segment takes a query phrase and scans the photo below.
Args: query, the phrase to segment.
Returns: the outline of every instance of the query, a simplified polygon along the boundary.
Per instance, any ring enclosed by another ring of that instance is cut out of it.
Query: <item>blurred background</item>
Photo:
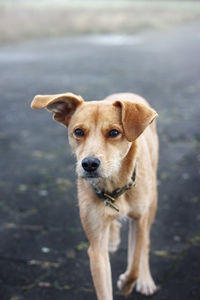
[[[92,1],[76,0],[7,0],[0,0],[0,40],[1,44],[17,42],[29,39],[37,38],[67,36],[71,36],[83,34],[128,34],[130,35],[138,33],[144,30],[168,30],[179,25],[196,20],[200,17],[200,5],[199,1],[183,1],[145,0],[115,1],[109,0],[105,1],[97,0]]]
[[[51,119],[51,115],[45,111],[31,111],[30,106],[31,101],[36,94],[50,94],[68,92],[79,94],[86,100],[102,99],[111,93],[124,92],[133,92],[144,96],[159,113],[158,128],[160,143],[160,160],[158,174],[159,202],[158,212],[152,229],[151,264],[152,274],[160,289],[151,299],[156,300],[200,300],[200,195],[200,120],[199,116],[200,108],[200,1],[130,0],[87,1],[65,0],[0,0],[0,197],[0,300],[33,300],[96,299],[89,269],[89,262],[87,254],[88,242],[84,234],[80,223],[76,192],[75,159],[72,155],[67,140],[67,130]],[[125,271],[126,264],[127,242],[127,223],[123,221],[122,242],[117,253],[111,255],[113,278],[114,299],[124,299],[117,290],[116,283],[118,276]],[[134,291],[129,299],[145,299]]]

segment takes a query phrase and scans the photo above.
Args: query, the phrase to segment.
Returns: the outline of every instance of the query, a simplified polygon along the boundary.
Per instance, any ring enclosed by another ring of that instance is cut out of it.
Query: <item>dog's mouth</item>
[[[100,178],[101,177],[98,172],[84,172],[83,175],[82,173],[80,177],[85,179],[89,179]]]

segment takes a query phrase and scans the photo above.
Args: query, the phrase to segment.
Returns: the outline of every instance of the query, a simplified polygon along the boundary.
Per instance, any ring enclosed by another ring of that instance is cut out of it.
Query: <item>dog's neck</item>
[[[133,142],[127,154],[123,160],[121,164],[121,167],[118,173],[108,178],[100,178],[93,180],[89,181],[89,183],[98,191],[99,189],[99,192],[103,190],[110,193],[114,190],[116,189],[120,189],[122,188],[131,182],[132,178],[132,176],[136,167],[137,156],[138,146],[136,142],[137,141]]]

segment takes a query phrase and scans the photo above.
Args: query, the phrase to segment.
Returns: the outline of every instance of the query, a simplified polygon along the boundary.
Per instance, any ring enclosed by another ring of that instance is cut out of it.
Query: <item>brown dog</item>
[[[136,290],[146,295],[151,295],[157,290],[150,273],[149,264],[149,247],[150,241],[149,237],[151,225],[155,215],[157,204],[157,190],[156,175],[158,156],[158,139],[154,120],[157,114],[142,97],[132,94],[114,94],[101,101],[86,102],[79,96],[70,93],[55,95],[36,96],[31,104],[33,109],[46,108],[54,113],[54,119],[68,126],[69,142],[77,158],[78,192],[80,215],[83,227],[90,243],[89,251],[90,265],[98,300],[113,300],[111,272],[108,252],[117,250],[120,240],[120,224],[117,219],[128,217],[130,221],[128,253],[128,260],[126,272],[120,276],[117,284],[122,293],[126,296],[130,294],[136,283]]]

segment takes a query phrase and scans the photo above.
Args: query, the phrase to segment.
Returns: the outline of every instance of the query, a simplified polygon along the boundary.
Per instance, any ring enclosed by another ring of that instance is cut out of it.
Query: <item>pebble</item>
[[[50,249],[46,247],[42,247],[41,250],[43,253],[49,253],[51,250]]]
[[[41,190],[37,193],[39,193],[39,196],[46,197],[48,195],[48,191],[46,190]]]
[[[184,180],[188,180],[190,177],[191,176],[187,173],[183,173],[182,176],[182,177]]]
[[[27,185],[23,184],[20,184],[18,188],[18,189],[20,192],[24,192],[27,191],[28,188]]]
[[[180,236],[177,236],[177,235],[173,237],[173,240],[177,242],[180,242],[181,240]]]

